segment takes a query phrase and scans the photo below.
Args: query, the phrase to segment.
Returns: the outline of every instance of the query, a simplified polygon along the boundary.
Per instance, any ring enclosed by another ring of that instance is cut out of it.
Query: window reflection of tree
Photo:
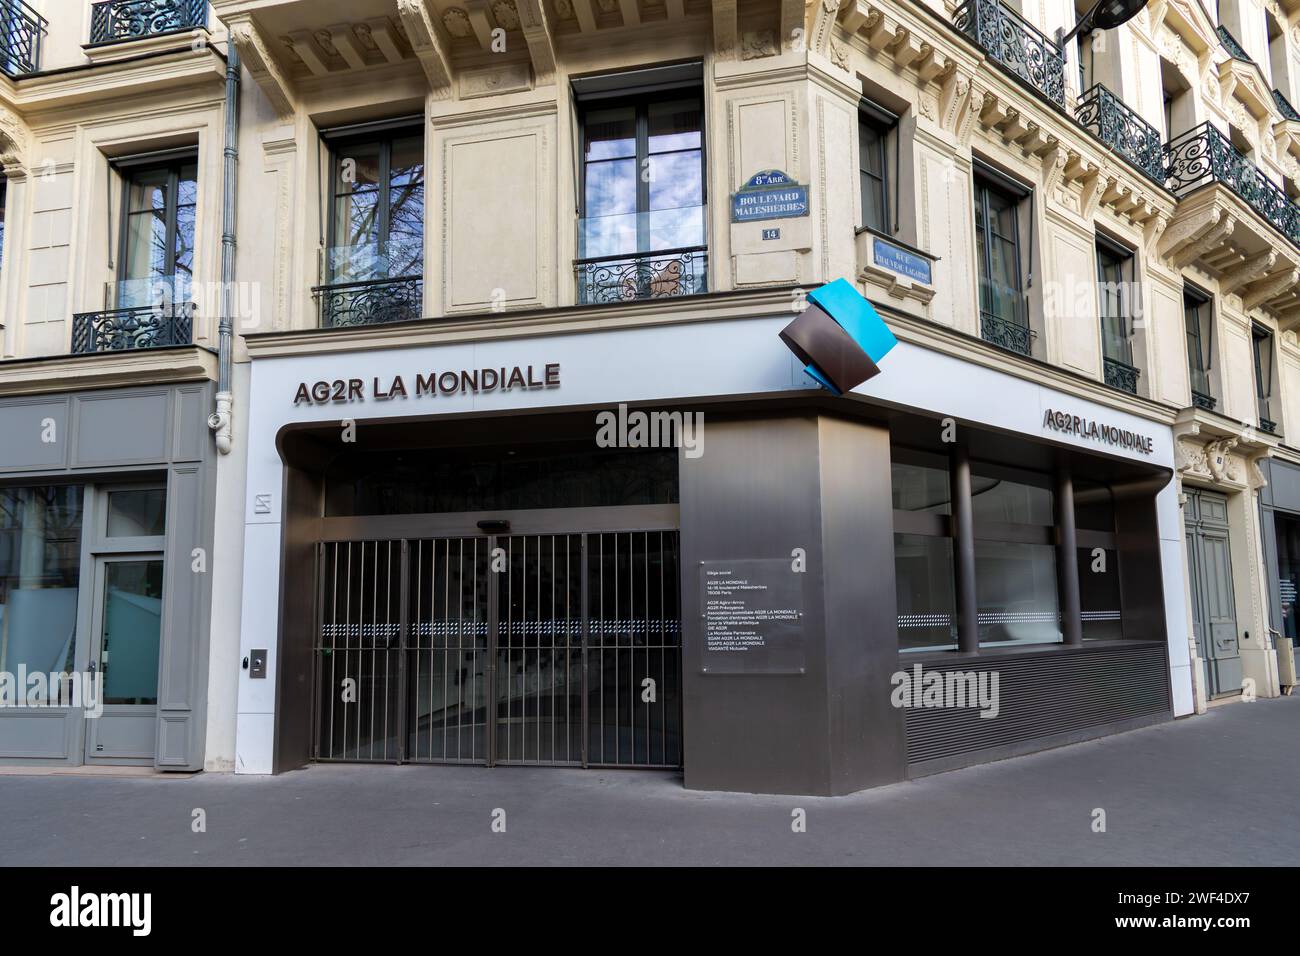
[[[337,189],[336,234],[330,281],[353,281],[423,275],[424,167],[422,159],[405,162],[401,155],[404,149],[418,154],[423,141],[406,138],[358,144],[340,151],[336,164],[336,183],[345,187]],[[380,221],[384,207],[380,190],[387,190],[387,222]],[[350,182],[343,176],[350,162],[352,175]],[[386,181],[380,182],[384,166],[390,167]],[[365,249],[373,258],[359,255]]]
[[[79,566],[82,510],[82,488],[77,485],[53,485],[49,486],[15,488],[0,490],[0,605],[7,603],[7,592],[16,586],[22,552],[22,537],[33,530],[25,526],[25,513],[35,498],[42,515],[43,525],[40,530],[43,540],[41,576],[43,585],[65,586],[76,583]]]

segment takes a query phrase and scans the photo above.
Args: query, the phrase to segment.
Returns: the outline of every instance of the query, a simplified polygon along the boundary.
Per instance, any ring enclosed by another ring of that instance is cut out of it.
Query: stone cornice
[[[217,380],[217,355],[210,350],[197,346],[175,348],[145,349],[125,352],[10,360],[0,363],[0,396],[34,395],[118,386],[163,384],[199,380]]]
[[[648,300],[626,304],[548,308],[509,313],[489,313],[396,324],[342,329],[313,329],[260,333],[243,336],[247,350],[252,359],[342,351],[361,351],[599,331],[746,318],[790,311],[795,286],[758,291]]]
[[[156,95],[170,95],[191,86],[210,84],[218,93],[224,81],[225,67],[222,56],[209,46],[190,47],[187,36],[171,36],[173,46],[142,58],[121,59],[73,70],[31,75],[16,85],[12,108],[25,118],[33,119],[55,111],[94,110],[105,103]]]
[[[328,352],[369,351],[566,334],[713,321],[742,320],[791,312],[792,294],[801,287],[781,287],[758,291],[666,300],[662,299],[624,305],[567,307],[519,314],[490,314],[454,319],[346,329],[321,329],[258,333],[244,337],[251,360],[312,355]],[[1011,358],[1005,351],[931,321],[909,317],[891,309],[886,318],[898,339],[994,370],[1010,374],[1101,405],[1132,413],[1163,425],[1172,424],[1178,411],[1176,406],[1116,391],[1097,381],[1034,360]]]

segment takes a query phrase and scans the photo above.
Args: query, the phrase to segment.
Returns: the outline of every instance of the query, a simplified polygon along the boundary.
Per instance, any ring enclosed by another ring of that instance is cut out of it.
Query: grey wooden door
[[[89,669],[101,677],[103,709],[99,717],[86,716],[85,757],[87,763],[101,762],[153,764],[155,759],[163,583],[163,557],[160,553],[96,558],[94,569],[96,588]]]
[[[1204,663],[1209,692],[1212,696],[1238,693],[1242,686],[1242,672],[1232,579],[1226,497],[1212,492],[1189,490],[1185,514],[1190,579],[1192,587],[1193,629],[1199,655]]]

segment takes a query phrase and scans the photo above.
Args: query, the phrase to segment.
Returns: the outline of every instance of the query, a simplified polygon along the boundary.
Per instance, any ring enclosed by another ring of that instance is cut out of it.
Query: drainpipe
[[[218,452],[223,455],[229,454],[232,446],[231,426],[233,401],[231,375],[233,336],[233,303],[235,272],[236,230],[236,205],[238,158],[240,60],[233,43],[228,42],[226,62],[225,144],[223,166],[223,228],[221,266],[221,303],[218,333],[219,353],[218,388],[216,396],[216,410],[208,417],[208,425],[215,434],[215,441]]]

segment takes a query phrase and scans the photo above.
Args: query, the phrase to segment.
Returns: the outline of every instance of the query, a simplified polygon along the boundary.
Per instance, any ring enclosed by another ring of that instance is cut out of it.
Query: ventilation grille
[[[1074,651],[948,662],[926,662],[924,672],[986,672],[998,674],[1000,706],[997,718],[981,718],[979,708],[909,708],[906,712],[906,733],[909,767],[915,771],[936,760],[954,766],[980,762],[983,752],[1009,749],[1028,750],[1035,748],[1019,746],[1037,739],[1084,732],[1135,718],[1171,716],[1164,643],[1144,643],[1125,646],[1085,647]],[[911,674],[912,666],[904,658],[903,667]]]

